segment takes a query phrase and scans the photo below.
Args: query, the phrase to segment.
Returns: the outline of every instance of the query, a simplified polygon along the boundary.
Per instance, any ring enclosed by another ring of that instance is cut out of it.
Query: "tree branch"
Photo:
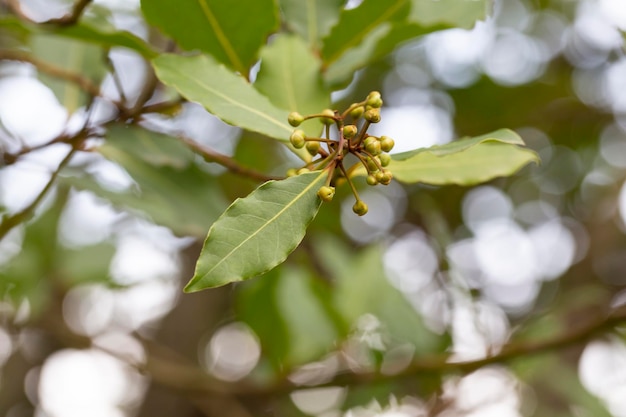
[[[251,178],[255,180],[264,181],[284,179],[281,177],[268,175],[246,167],[239,165],[235,160],[228,156],[217,152],[190,139],[185,137],[179,136],[179,139],[193,151],[204,158],[208,162],[212,162],[217,163],[223,166],[233,173]]]
[[[101,96],[100,88],[89,79],[82,76],[34,57],[27,53],[22,51],[12,50],[0,50],[0,60],[8,60],[24,62],[32,64],[40,71],[54,77],[66,80],[75,84],[92,96]]]
[[[19,0],[6,0],[6,3],[9,9],[16,15],[22,19],[31,22],[41,24],[50,24],[60,26],[70,26],[75,24],[81,17],[85,9],[93,0],[78,0],[73,6],[71,12],[61,17],[48,20],[44,22],[35,22],[23,12]]]
[[[69,162],[77,149],[73,146],[72,148],[61,162],[57,168],[53,173],[43,189],[30,204],[20,211],[12,215],[3,218],[0,224],[0,240],[2,240],[6,235],[9,232],[15,227],[31,218],[34,212],[37,207],[48,193],[54,184],[60,172]]]

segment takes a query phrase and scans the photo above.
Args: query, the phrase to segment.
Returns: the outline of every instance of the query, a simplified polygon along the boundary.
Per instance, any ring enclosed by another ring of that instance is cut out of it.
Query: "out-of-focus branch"
[[[33,65],[40,71],[54,77],[66,80],[75,84],[92,96],[100,96],[100,88],[89,79],[80,75],[49,63],[39,59],[25,52],[16,50],[0,50],[0,60],[9,60],[29,63]]]
[[[37,196],[30,204],[20,211],[12,215],[3,217],[0,223],[0,240],[2,240],[6,235],[9,232],[18,225],[28,220],[33,215],[35,210],[48,193],[54,184],[56,179],[61,171],[70,161],[77,148],[73,147],[61,162],[55,171],[51,175],[49,180],[41,191]]]
[[[444,374],[456,372],[468,373],[488,365],[509,362],[516,359],[577,346],[605,333],[613,331],[616,326],[626,323],[626,305],[604,317],[593,320],[586,324],[549,339],[529,342],[517,342],[507,345],[499,354],[473,361],[459,362],[450,362],[447,354],[417,359],[408,367],[398,374],[388,375],[377,373],[369,373],[359,374],[347,373],[339,375],[330,381],[316,386],[351,386],[388,381],[396,381],[425,374]],[[144,340],[143,344],[146,350],[147,358],[144,364],[130,363],[139,370],[148,375],[157,383],[175,391],[193,398],[204,395],[218,395],[251,397],[282,394],[301,388],[286,380],[267,386],[260,386],[245,382],[231,383],[219,381],[166,347]],[[57,323],[46,327],[67,343],[71,345],[84,346],[88,339],[81,336],[69,336],[58,333],[64,327]],[[108,352],[124,361],[124,355]]]
[[[59,26],[70,26],[76,23],[82,15],[85,9],[93,0],[78,0],[73,6],[71,12],[59,18],[51,19],[45,22],[41,22],[39,23],[51,24]],[[11,11],[20,18],[27,21],[32,22],[31,18],[25,14],[21,7],[19,0],[6,0],[6,3]]]
[[[218,163],[237,175],[245,176],[260,181],[265,181],[282,179],[282,177],[268,175],[240,165],[232,158],[226,155],[217,152],[190,139],[185,137],[179,137],[179,139],[189,147],[193,151],[204,158],[208,162]]]

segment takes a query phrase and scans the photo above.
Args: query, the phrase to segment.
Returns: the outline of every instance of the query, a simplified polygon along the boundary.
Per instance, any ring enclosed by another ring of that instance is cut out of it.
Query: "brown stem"
[[[36,58],[25,52],[14,50],[0,50],[0,60],[10,60],[30,63],[33,65],[40,71],[54,77],[66,80],[75,84],[92,96],[101,96],[100,88],[89,79],[80,75]]]
[[[22,11],[19,0],[6,0],[6,3],[9,9],[16,15],[22,19],[29,22],[62,26],[70,26],[76,24],[82,15],[85,9],[93,0],[78,0],[73,6],[71,12],[59,18],[55,18],[44,22],[33,22],[33,20]]]
[[[20,211],[10,216],[5,216],[0,224],[0,241],[15,227],[31,218],[35,210],[51,189],[61,171],[69,162],[76,151],[78,147],[72,147],[72,148],[61,162],[57,168],[52,174],[49,180],[41,191],[31,203]]]
[[[233,173],[251,178],[255,180],[262,181],[276,180],[283,179],[283,177],[271,176],[240,165],[233,159],[226,155],[217,152],[190,139],[182,136],[178,138],[189,147],[193,151],[201,156],[208,162],[214,162],[223,166]]]

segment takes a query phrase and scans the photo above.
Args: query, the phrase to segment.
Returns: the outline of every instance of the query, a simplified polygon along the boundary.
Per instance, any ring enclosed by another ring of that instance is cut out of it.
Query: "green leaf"
[[[321,63],[319,59],[311,53],[304,41],[298,36],[284,34],[277,35],[271,44],[263,49],[261,53],[261,67],[254,85],[262,93],[269,98],[273,105],[289,111],[297,111],[304,115],[316,113],[330,106],[330,92],[324,86],[320,75]],[[323,126],[315,120],[302,125],[302,127],[309,136],[319,136]]]
[[[277,268],[262,279],[250,281],[240,287],[237,293],[237,310],[239,318],[246,322],[259,337],[264,351],[277,370],[283,373],[286,369],[317,359],[332,349],[339,335],[332,318],[333,314],[323,300],[331,298],[326,288],[323,289],[305,268],[286,266]]]
[[[354,325],[360,317],[366,314],[373,314],[379,319],[395,343],[409,342],[415,346],[418,352],[434,352],[441,347],[442,338],[428,330],[425,326],[420,316],[403,295],[387,281],[382,262],[382,254],[379,246],[373,246],[367,247],[355,253],[354,249],[347,247],[337,239],[329,236],[316,241],[314,246],[335,278],[335,283],[333,304],[345,321]]]
[[[57,35],[71,38],[95,44],[105,48],[116,47],[123,47],[137,52],[147,59],[153,58],[158,54],[153,48],[142,39],[127,31],[120,31],[111,26],[99,24],[98,26],[82,21],[74,25],[61,28],[54,31]]]
[[[182,144],[174,138],[140,128],[115,125],[107,132],[105,144],[99,148],[99,152],[109,159],[121,165],[137,183],[137,187],[122,191],[112,191],[101,186],[92,178],[87,176],[67,178],[63,181],[80,189],[89,190],[110,201],[113,205],[129,210],[135,210],[147,215],[154,222],[168,227],[178,235],[204,236],[206,231],[226,206],[226,202],[219,192],[215,179],[196,164],[194,155]]]
[[[58,67],[84,76],[92,81],[97,85],[106,73],[105,58],[104,51],[97,46],[71,39],[55,36],[41,34],[32,37],[31,44],[34,55],[41,59]],[[71,113],[81,106],[86,104],[88,96],[80,87],[70,82],[41,73],[39,76],[45,84],[51,88],[59,100],[67,109]]]
[[[213,225],[209,231],[197,264],[195,274],[185,288],[185,292],[192,292],[254,277],[270,270],[284,261],[303,239],[307,227],[316,215],[322,202],[316,194],[328,174],[324,170],[291,177],[280,181],[268,181],[245,198],[236,200]]]
[[[18,34],[22,37],[33,34],[44,36],[56,35],[101,46],[106,48],[111,47],[121,47],[130,49],[136,51],[146,58],[150,59],[157,55],[152,47],[140,38],[129,32],[117,30],[113,25],[107,24],[101,20],[95,21],[95,19],[84,17],[74,25],[63,27],[57,27],[28,24],[12,16],[0,17],[0,27],[7,30]]]
[[[392,155],[392,160],[388,167],[398,181],[406,183],[423,183],[435,185],[446,185],[450,184],[465,185],[472,185],[487,181],[496,177],[512,175],[524,166],[531,162],[538,162],[539,158],[534,151],[521,148],[515,145],[495,140],[484,140],[478,144],[467,148],[462,144],[456,144],[461,149],[449,154],[440,147],[433,152],[427,151],[420,152],[406,159],[396,160]]]
[[[518,145],[522,146],[526,144],[519,135],[510,129],[499,129],[499,130],[475,137],[465,137],[455,141],[442,145],[436,145],[426,148],[420,148],[415,150],[393,154],[392,159],[399,161],[406,160],[424,152],[430,153],[436,156],[445,156],[464,151],[472,147],[487,141],[494,141],[514,145]]]
[[[401,18],[406,16],[409,10],[409,0],[393,0],[384,2],[377,0],[365,0],[356,8],[342,11],[338,23],[332,28],[330,34],[323,40],[322,59],[327,66],[339,59],[346,51],[361,44],[368,34],[382,24],[394,20]]]
[[[408,20],[423,26],[431,26],[441,24],[446,24],[452,27],[466,28],[467,29],[472,28],[477,20],[485,19],[492,6],[493,0],[474,0],[468,1],[448,0],[411,0],[411,9]]]
[[[461,5],[457,0],[449,1],[411,0],[411,10],[406,20],[396,20],[384,22],[368,33],[358,44],[344,52],[335,60],[331,61],[324,75],[327,82],[332,85],[340,84],[351,78],[355,71],[381,59],[393,51],[403,43],[423,35],[441,30],[458,27],[468,28],[474,25],[475,21],[486,17],[491,0],[464,1]]]
[[[234,73],[208,56],[203,56],[186,57],[174,55],[162,55],[152,61],[159,79],[163,82],[179,91],[185,98],[200,103],[210,112],[214,114],[225,122],[287,142],[293,129],[287,122],[288,111],[277,108],[242,77]]]
[[[279,18],[278,8],[274,0],[238,0],[236,3],[218,0],[142,0],[141,4],[144,15],[150,23],[160,28],[179,43],[182,48],[189,50],[197,49],[209,53],[219,61],[228,65],[246,77],[249,69],[254,63],[259,49],[265,42],[268,36],[278,28]]]
[[[333,25],[337,22],[342,5],[346,0],[304,0],[280,0],[279,2],[284,15],[284,20],[291,29],[305,39],[312,48],[318,49],[322,38],[327,35]]]

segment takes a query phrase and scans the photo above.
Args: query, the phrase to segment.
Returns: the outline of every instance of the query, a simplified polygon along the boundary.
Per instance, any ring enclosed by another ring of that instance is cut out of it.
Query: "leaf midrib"
[[[324,175],[323,170],[314,181],[310,184],[303,190],[289,203],[284,207],[270,219],[261,227],[251,234],[239,244],[236,246],[216,263],[210,270],[203,274],[202,278],[208,276],[235,252],[239,250],[242,246],[256,236],[270,224],[283,214],[287,210],[291,207],[317,183]]]
[[[242,63],[228,39],[219,24],[219,23],[205,0],[199,0],[200,7],[212,28],[222,48],[237,71],[238,71],[243,75],[247,75],[245,66]]]
[[[261,112],[238,101],[232,99],[226,95],[214,89],[209,85],[204,83],[200,80],[196,78],[190,77],[184,72],[177,72],[180,74],[180,78],[185,78],[190,81],[196,84],[205,89],[209,92],[236,106],[241,108],[262,118],[270,122],[275,125],[280,127],[288,132],[291,132],[291,129],[286,125],[262,112]]]

